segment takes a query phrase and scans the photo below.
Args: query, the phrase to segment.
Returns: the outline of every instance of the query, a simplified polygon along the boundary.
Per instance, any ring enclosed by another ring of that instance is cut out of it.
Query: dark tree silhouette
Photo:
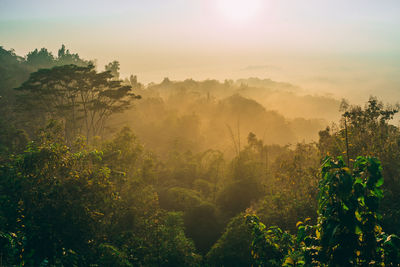
[[[65,124],[66,133],[66,139],[69,140],[78,134],[84,134],[89,139],[94,136],[102,134],[107,120],[113,113],[121,112],[130,106],[131,100],[141,98],[133,93],[130,85],[122,85],[122,81],[113,79],[112,73],[108,71],[98,73],[92,65],[82,67],[74,65],[66,65],[52,68],[53,69],[43,69],[31,74],[29,79],[16,89],[22,92],[18,97],[21,108],[35,116],[45,120],[50,118],[63,120]]]

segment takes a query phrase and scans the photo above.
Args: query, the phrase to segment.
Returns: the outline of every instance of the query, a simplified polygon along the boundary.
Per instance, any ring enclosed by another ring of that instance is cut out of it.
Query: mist
[[[194,266],[400,266],[400,130],[399,126],[400,98],[400,3],[396,0],[378,1],[370,0],[305,1],[285,0],[197,0],[99,1],[1,0],[0,5],[0,266]]]

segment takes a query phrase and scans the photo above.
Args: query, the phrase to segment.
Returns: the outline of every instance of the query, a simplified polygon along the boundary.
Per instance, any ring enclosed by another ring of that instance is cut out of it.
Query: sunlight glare
[[[217,7],[218,9],[224,17],[234,22],[238,22],[242,23],[247,22],[254,18],[260,11],[262,7],[262,0],[217,0]]]

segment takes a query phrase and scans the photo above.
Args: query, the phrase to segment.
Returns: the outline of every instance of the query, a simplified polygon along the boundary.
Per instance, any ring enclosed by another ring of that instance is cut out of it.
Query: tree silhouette
[[[65,134],[67,141],[79,134],[84,134],[89,139],[94,136],[98,135],[102,135],[107,119],[114,113],[121,112],[130,106],[132,100],[141,97],[132,93],[131,86],[127,85],[122,85],[122,81],[113,79],[111,71],[97,72],[93,65],[80,67],[75,65],[64,65],[55,67],[51,69],[42,69],[30,75],[30,78],[17,89],[21,92],[18,97],[21,108],[44,121],[51,118],[63,120],[65,124]]]

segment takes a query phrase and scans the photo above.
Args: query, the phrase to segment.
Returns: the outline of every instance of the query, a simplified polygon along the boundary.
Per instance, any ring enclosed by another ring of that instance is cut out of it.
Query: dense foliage
[[[309,217],[303,222],[297,222],[298,231],[296,236],[283,231],[275,226],[268,229],[259,220],[257,216],[247,215],[246,220],[252,230],[253,238],[252,245],[252,253],[257,265],[262,266],[399,266],[400,239],[395,234],[389,235],[383,232],[379,222],[382,216],[378,211],[380,201],[383,197],[383,192],[381,188],[383,181],[380,162],[374,158],[357,157],[353,170],[348,169],[341,157],[337,161],[327,158],[322,167],[322,177],[319,185],[318,206],[318,221],[316,225],[308,225]]]
[[[22,58],[0,47],[0,124],[0,265],[13,266],[307,266],[399,265],[400,181],[400,129],[391,122],[398,110],[398,106],[385,106],[373,97],[364,106],[351,106],[343,101],[341,121],[321,131],[327,123],[317,118],[288,118],[263,106],[278,98],[304,105],[313,114],[321,101],[327,106],[336,108],[337,100],[320,97],[295,95],[296,86],[265,80],[253,79],[234,81],[171,81],[167,78],[159,84],[142,85],[133,74],[127,79],[121,79],[117,60],[107,64],[104,71],[62,47],[55,58],[47,49],[35,50]],[[257,103],[256,95],[266,98],[268,103]]]

